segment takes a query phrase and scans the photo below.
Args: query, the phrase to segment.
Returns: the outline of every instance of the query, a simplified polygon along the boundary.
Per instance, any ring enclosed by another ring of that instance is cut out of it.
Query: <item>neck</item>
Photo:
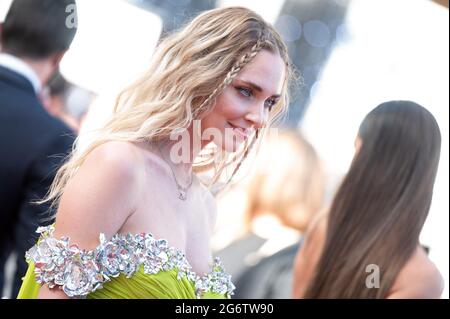
[[[189,127],[187,131],[189,132],[190,143],[191,157],[191,161],[192,163],[195,159],[200,153],[212,140],[205,139],[201,138],[203,137],[203,129],[201,125],[201,120],[194,120],[192,124]]]
[[[175,171],[186,174],[190,174],[192,171],[192,166],[194,161],[201,151],[208,143],[208,141],[201,141],[201,129],[198,125],[200,123],[193,123],[188,128],[188,129],[175,136],[176,139],[172,139],[161,142],[157,145],[163,159],[173,167]]]
[[[20,58],[23,62],[27,64],[36,74],[37,75],[42,86],[44,86],[54,71],[54,67],[51,62],[47,59],[39,60],[35,60],[24,58]]]

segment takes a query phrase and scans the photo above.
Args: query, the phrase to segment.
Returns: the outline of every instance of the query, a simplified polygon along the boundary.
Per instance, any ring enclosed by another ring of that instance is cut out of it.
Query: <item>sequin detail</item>
[[[95,250],[89,251],[81,249],[76,245],[70,244],[68,237],[63,237],[59,240],[53,237],[54,225],[45,227],[39,227],[36,232],[41,234],[38,243],[26,252],[26,259],[33,262],[35,266],[36,281],[40,284],[47,284],[51,288],[58,286],[70,297],[84,297],[98,289],[102,288],[102,284],[123,273],[129,279],[142,265],[145,274],[156,274],[162,271],[169,271],[174,269],[178,271],[177,275],[178,281],[185,277],[194,284],[197,298],[201,298],[205,293],[210,292],[221,294],[230,299],[235,287],[231,281],[231,276],[226,273],[222,264],[219,259],[215,258],[211,271],[203,276],[197,275],[192,269],[184,253],[168,245],[167,241],[163,239],[156,239],[148,233],[122,235],[117,233],[112,239],[107,241],[104,234],[100,234],[99,239],[100,243]]]

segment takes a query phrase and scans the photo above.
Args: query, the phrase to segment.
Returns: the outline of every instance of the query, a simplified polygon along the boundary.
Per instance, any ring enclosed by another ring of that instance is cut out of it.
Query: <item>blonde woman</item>
[[[212,260],[209,244],[211,232],[215,221],[215,203],[212,195],[196,176],[194,172],[211,170],[210,186],[223,179],[224,173],[231,170],[230,180],[264,128],[283,112],[287,104],[287,90],[290,71],[286,47],[277,32],[257,14],[245,8],[231,7],[202,13],[180,31],[166,38],[158,47],[149,70],[119,96],[113,116],[88,147],[74,151],[69,161],[61,168],[46,200],[58,206],[55,225],[39,229],[42,238],[26,255],[30,265],[18,298],[222,298],[232,296],[234,286],[218,260]]]

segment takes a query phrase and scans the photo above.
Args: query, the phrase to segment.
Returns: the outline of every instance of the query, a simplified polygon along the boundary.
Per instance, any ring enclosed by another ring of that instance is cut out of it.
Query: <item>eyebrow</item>
[[[257,91],[259,92],[263,92],[263,89],[258,85],[252,82],[240,79],[237,79],[238,81],[243,83],[251,87]],[[280,94],[275,94],[271,96],[275,98],[281,97],[280,96]]]

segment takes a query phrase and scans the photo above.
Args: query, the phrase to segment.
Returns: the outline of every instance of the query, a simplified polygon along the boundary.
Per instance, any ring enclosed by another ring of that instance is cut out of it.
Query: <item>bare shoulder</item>
[[[143,166],[143,162],[138,150],[136,148],[132,143],[116,141],[109,141],[97,147],[89,153],[80,169],[80,175],[95,174],[93,175],[99,178],[98,183],[103,183],[102,187],[113,188],[123,186],[131,186],[137,182],[139,177],[139,173]],[[92,177],[90,181],[95,182]],[[127,194],[131,192],[123,192]]]
[[[121,142],[107,142],[97,147],[89,153],[80,168],[66,186],[58,209],[56,221],[56,234],[70,236],[81,246],[92,250],[98,243],[98,235],[103,232],[108,238],[115,234],[134,210],[138,194],[140,193],[140,174],[141,160],[137,151],[131,143]]]
[[[444,286],[443,278],[436,266],[428,257],[424,250],[420,247],[418,247],[414,254],[402,269],[396,279],[389,295],[388,298],[409,298],[432,299],[441,297]]]
[[[119,169],[118,173],[129,173],[133,172],[133,167],[135,167],[136,163],[139,159],[139,153],[136,147],[133,143],[128,142],[116,141],[109,141],[98,146],[90,152],[86,159],[86,163],[89,161],[105,161],[109,164],[113,164],[115,169]]]

